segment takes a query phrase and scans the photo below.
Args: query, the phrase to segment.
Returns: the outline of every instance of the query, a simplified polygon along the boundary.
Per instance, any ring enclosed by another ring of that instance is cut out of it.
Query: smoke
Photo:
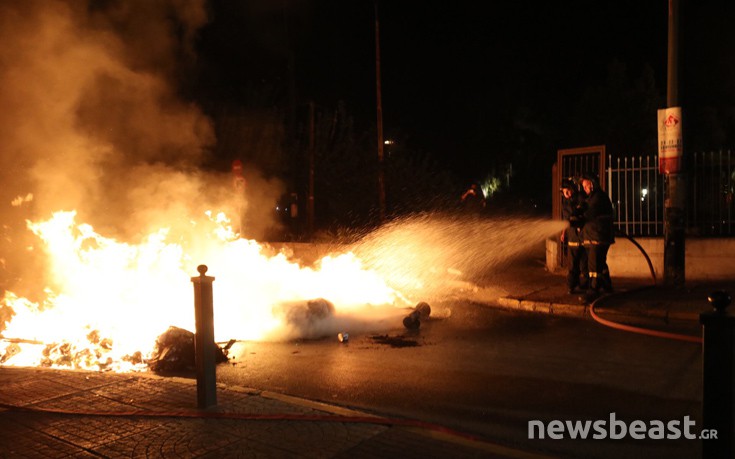
[[[262,339],[270,341],[286,341],[294,339],[316,339],[328,336],[336,336],[338,332],[348,331],[355,334],[380,331],[393,329],[400,325],[402,317],[406,315],[405,309],[399,309],[389,305],[366,305],[338,310],[327,300],[320,298],[306,301],[293,301],[281,303],[274,307],[274,312],[282,321],[282,326],[272,331]]]
[[[164,14],[175,10],[163,7],[167,2],[125,2],[124,8],[115,2],[100,2],[111,5],[106,9],[93,9],[76,2],[30,0],[26,2],[5,2],[0,8],[0,36],[5,44],[0,54],[3,112],[0,124],[4,141],[3,161],[4,180],[7,184],[33,189],[37,209],[43,213],[72,205],[96,204],[103,200],[110,178],[113,182],[130,181],[120,172],[133,165],[145,162],[176,163],[178,167],[197,165],[206,149],[214,140],[208,120],[195,108],[180,101],[167,78],[174,64],[172,58],[164,59],[166,55],[175,55],[170,30],[148,30],[145,36],[151,47],[129,45],[116,30],[116,22],[136,22],[135,12],[147,18],[146,23],[158,21],[167,24]],[[108,10],[112,19],[104,16]]]
[[[215,202],[226,210],[234,209],[231,178],[202,173],[199,169],[215,141],[213,125],[197,106],[181,99],[178,89],[194,63],[193,40],[207,18],[204,0],[28,0],[0,3],[0,105],[0,135],[3,141],[0,157],[0,218],[2,222],[0,287],[31,272],[38,283],[39,261],[30,256],[31,236],[26,229],[26,221],[49,217],[53,211],[77,209],[79,220],[91,223],[97,230],[118,238],[131,238],[174,222],[188,222]]]

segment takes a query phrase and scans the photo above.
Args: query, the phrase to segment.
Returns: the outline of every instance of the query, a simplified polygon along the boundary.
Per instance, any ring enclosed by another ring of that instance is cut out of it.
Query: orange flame
[[[404,306],[409,304],[377,274],[364,268],[360,260],[351,252],[322,258],[313,269],[289,261],[283,253],[268,257],[256,241],[237,238],[226,215],[207,213],[208,219],[193,223],[189,231],[179,235],[166,227],[150,234],[135,246],[98,235],[90,225],[75,223],[76,212],[56,212],[48,221],[28,222],[28,228],[41,239],[48,261],[49,285],[44,299],[37,304],[8,290],[2,300],[2,306],[12,308],[14,315],[6,325],[0,345],[0,364],[9,365],[62,367],[127,371],[145,368],[145,360],[153,350],[157,337],[171,325],[194,331],[192,275],[196,275],[196,266],[203,263],[209,266],[208,274],[215,276],[214,291],[215,338],[220,342],[231,339],[262,340],[332,332],[329,328],[303,330],[287,322],[282,312],[282,307],[322,297],[334,304],[338,315],[354,310],[384,306]]]

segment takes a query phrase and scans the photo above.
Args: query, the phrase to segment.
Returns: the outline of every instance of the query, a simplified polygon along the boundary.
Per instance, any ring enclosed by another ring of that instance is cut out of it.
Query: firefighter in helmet
[[[583,214],[584,221],[581,233],[584,247],[587,252],[590,281],[586,296],[586,301],[592,301],[598,296],[600,291],[610,293],[613,289],[607,261],[607,255],[611,245],[614,241],[613,210],[612,204],[608,196],[601,188],[597,179],[594,175],[584,175],[581,181],[582,187],[586,195],[586,208]]]
[[[578,287],[583,290],[587,290],[589,283],[589,277],[587,257],[581,234],[585,207],[585,201],[580,192],[578,186],[571,178],[563,181],[560,190],[562,194],[562,218],[570,223],[562,232],[560,237],[562,245],[566,246],[568,267],[567,281],[568,291],[571,295]]]

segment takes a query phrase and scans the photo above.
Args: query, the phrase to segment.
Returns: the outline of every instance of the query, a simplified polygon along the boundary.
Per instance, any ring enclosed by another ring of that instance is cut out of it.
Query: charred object
[[[150,359],[147,362],[150,369],[155,373],[165,372],[194,370],[196,368],[195,358],[194,333],[187,330],[171,326],[164,333],[157,338],[155,347]],[[220,348],[217,344],[212,343],[216,363],[222,363],[228,361],[227,350]]]
[[[419,302],[415,307],[413,311],[406,316],[403,320],[403,324],[405,328],[413,330],[420,328],[421,322],[423,320],[427,320],[431,313],[431,309],[429,304],[425,302]]]

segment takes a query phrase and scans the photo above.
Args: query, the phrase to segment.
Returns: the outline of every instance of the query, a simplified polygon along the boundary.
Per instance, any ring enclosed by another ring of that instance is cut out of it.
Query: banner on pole
[[[658,110],[658,118],[659,170],[660,174],[668,174],[680,172],[682,164],[683,148],[681,107],[671,107]]]

